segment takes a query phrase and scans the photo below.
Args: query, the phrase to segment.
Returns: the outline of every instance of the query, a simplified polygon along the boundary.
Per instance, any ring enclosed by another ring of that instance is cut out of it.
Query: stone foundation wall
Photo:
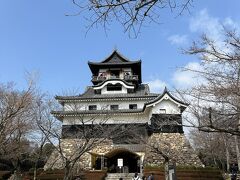
[[[144,161],[144,166],[159,166],[163,165],[166,160],[164,156],[168,157],[170,162],[174,162],[178,165],[184,165],[203,166],[200,160],[191,147],[184,134],[176,133],[153,133],[148,139],[145,150],[142,151],[143,154],[145,154]],[[76,164],[77,169],[81,168],[86,169],[91,169],[91,154],[104,155],[112,151],[114,148],[112,141],[108,140],[110,141],[105,141],[98,145],[94,148],[88,152],[83,154],[80,159]],[[81,148],[82,143],[81,140],[75,139],[63,139],[61,142],[61,147],[64,151],[64,155],[70,158],[74,153],[78,152],[77,149]],[[58,151],[54,151],[44,167],[44,169],[60,169],[64,168],[63,163],[64,165],[63,159],[60,155]]]
[[[163,165],[165,161],[169,158],[170,163],[171,162],[175,162],[177,166],[178,165],[182,165],[187,166],[187,165],[196,166],[202,166],[202,164],[200,160],[197,155],[191,147],[184,134],[178,133],[154,133],[149,137],[146,149],[146,154],[145,158],[144,163],[145,166],[149,165],[150,166],[159,166]]]
[[[79,168],[84,169],[86,170],[91,169],[91,153],[95,154],[99,154],[99,155],[108,153],[109,152],[112,150],[112,141],[105,141],[100,144],[102,145],[98,145],[88,152],[86,152],[84,153],[76,164],[76,167]],[[64,156],[65,156],[70,159],[72,158],[70,157],[74,158],[74,154],[75,154],[81,151],[81,147],[84,143],[80,141],[82,140],[76,139],[62,139],[61,142],[61,148],[63,151]],[[44,167],[44,170],[51,169],[63,169],[64,167],[64,159],[61,155],[59,151],[60,150],[55,150],[51,155],[48,160]]]

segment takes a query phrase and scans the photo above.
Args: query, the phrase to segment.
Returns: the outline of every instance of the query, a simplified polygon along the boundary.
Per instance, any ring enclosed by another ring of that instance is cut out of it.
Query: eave
[[[62,102],[70,102],[81,101],[85,102],[90,101],[102,101],[103,99],[107,101],[112,101],[113,99],[113,97],[101,97],[93,98],[95,97],[87,98],[83,98],[80,96],[55,96],[55,99]],[[132,95],[134,96],[129,96],[123,97],[125,96],[120,97],[116,97],[115,96],[114,101],[122,101],[123,99],[126,100],[139,100],[152,99],[158,97],[155,95],[137,96]]]
[[[145,108],[143,109],[131,109],[113,110],[96,110],[88,111],[90,110],[82,111],[51,111],[51,114],[55,117],[61,121],[62,121],[64,117],[73,117],[90,116],[97,116],[102,115],[100,116],[113,115],[124,115],[139,114],[143,114],[145,109]]]

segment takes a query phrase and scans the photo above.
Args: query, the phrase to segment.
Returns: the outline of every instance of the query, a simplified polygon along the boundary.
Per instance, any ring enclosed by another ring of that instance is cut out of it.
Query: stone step
[[[120,180],[118,179],[123,178],[123,180],[132,180],[132,179],[134,175],[134,173],[108,173],[106,178],[104,179],[107,180]]]

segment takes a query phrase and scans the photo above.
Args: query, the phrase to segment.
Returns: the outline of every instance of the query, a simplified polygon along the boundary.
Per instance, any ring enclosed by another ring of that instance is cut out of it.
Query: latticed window
[[[119,108],[119,106],[117,105],[110,105],[110,110],[118,110]]]
[[[89,105],[89,110],[97,110],[97,106],[95,105]]]
[[[119,84],[114,85],[110,84],[108,85],[107,86],[107,91],[121,91],[122,90],[122,86],[123,85]]]
[[[129,109],[137,109],[137,104],[129,104]]]

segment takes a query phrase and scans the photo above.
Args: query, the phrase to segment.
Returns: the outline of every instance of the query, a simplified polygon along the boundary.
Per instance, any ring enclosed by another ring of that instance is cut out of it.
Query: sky
[[[185,12],[184,15],[176,17],[176,15],[167,10],[163,11],[159,24],[152,23],[143,27],[137,38],[129,38],[128,34],[124,33],[122,27],[117,23],[113,22],[109,27],[106,34],[101,27],[93,28],[86,34],[86,30],[87,21],[81,16],[65,16],[67,14],[75,13],[76,9],[70,0],[34,0],[23,0],[19,1],[15,0],[0,0],[0,83],[14,82],[17,88],[22,89],[26,86],[26,72],[37,74],[38,78],[38,85],[40,89],[53,95],[61,94],[65,91],[77,90],[80,94],[85,90],[86,86],[91,85],[91,73],[87,64],[88,61],[101,61],[109,55],[115,49],[125,56],[132,60],[142,60],[142,78],[144,83],[148,83],[152,91],[161,93],[164,87],[174,88],[179,88],[192,86],[195,82],[192,74],[188,72],[183,72],[178,69],[181,67],[201,68],[197,57],[182,54],[181,48],[188,48],[193,40],[197,40],[202,33],[206,33],[219,41],[223,38],[221,34],[222,25],[226,25],[240,30],[240,14],[239,10],[240,4],[239,0],[220,1],[218,0],[195,0],[192,7],[190,9],[190,13]]]

